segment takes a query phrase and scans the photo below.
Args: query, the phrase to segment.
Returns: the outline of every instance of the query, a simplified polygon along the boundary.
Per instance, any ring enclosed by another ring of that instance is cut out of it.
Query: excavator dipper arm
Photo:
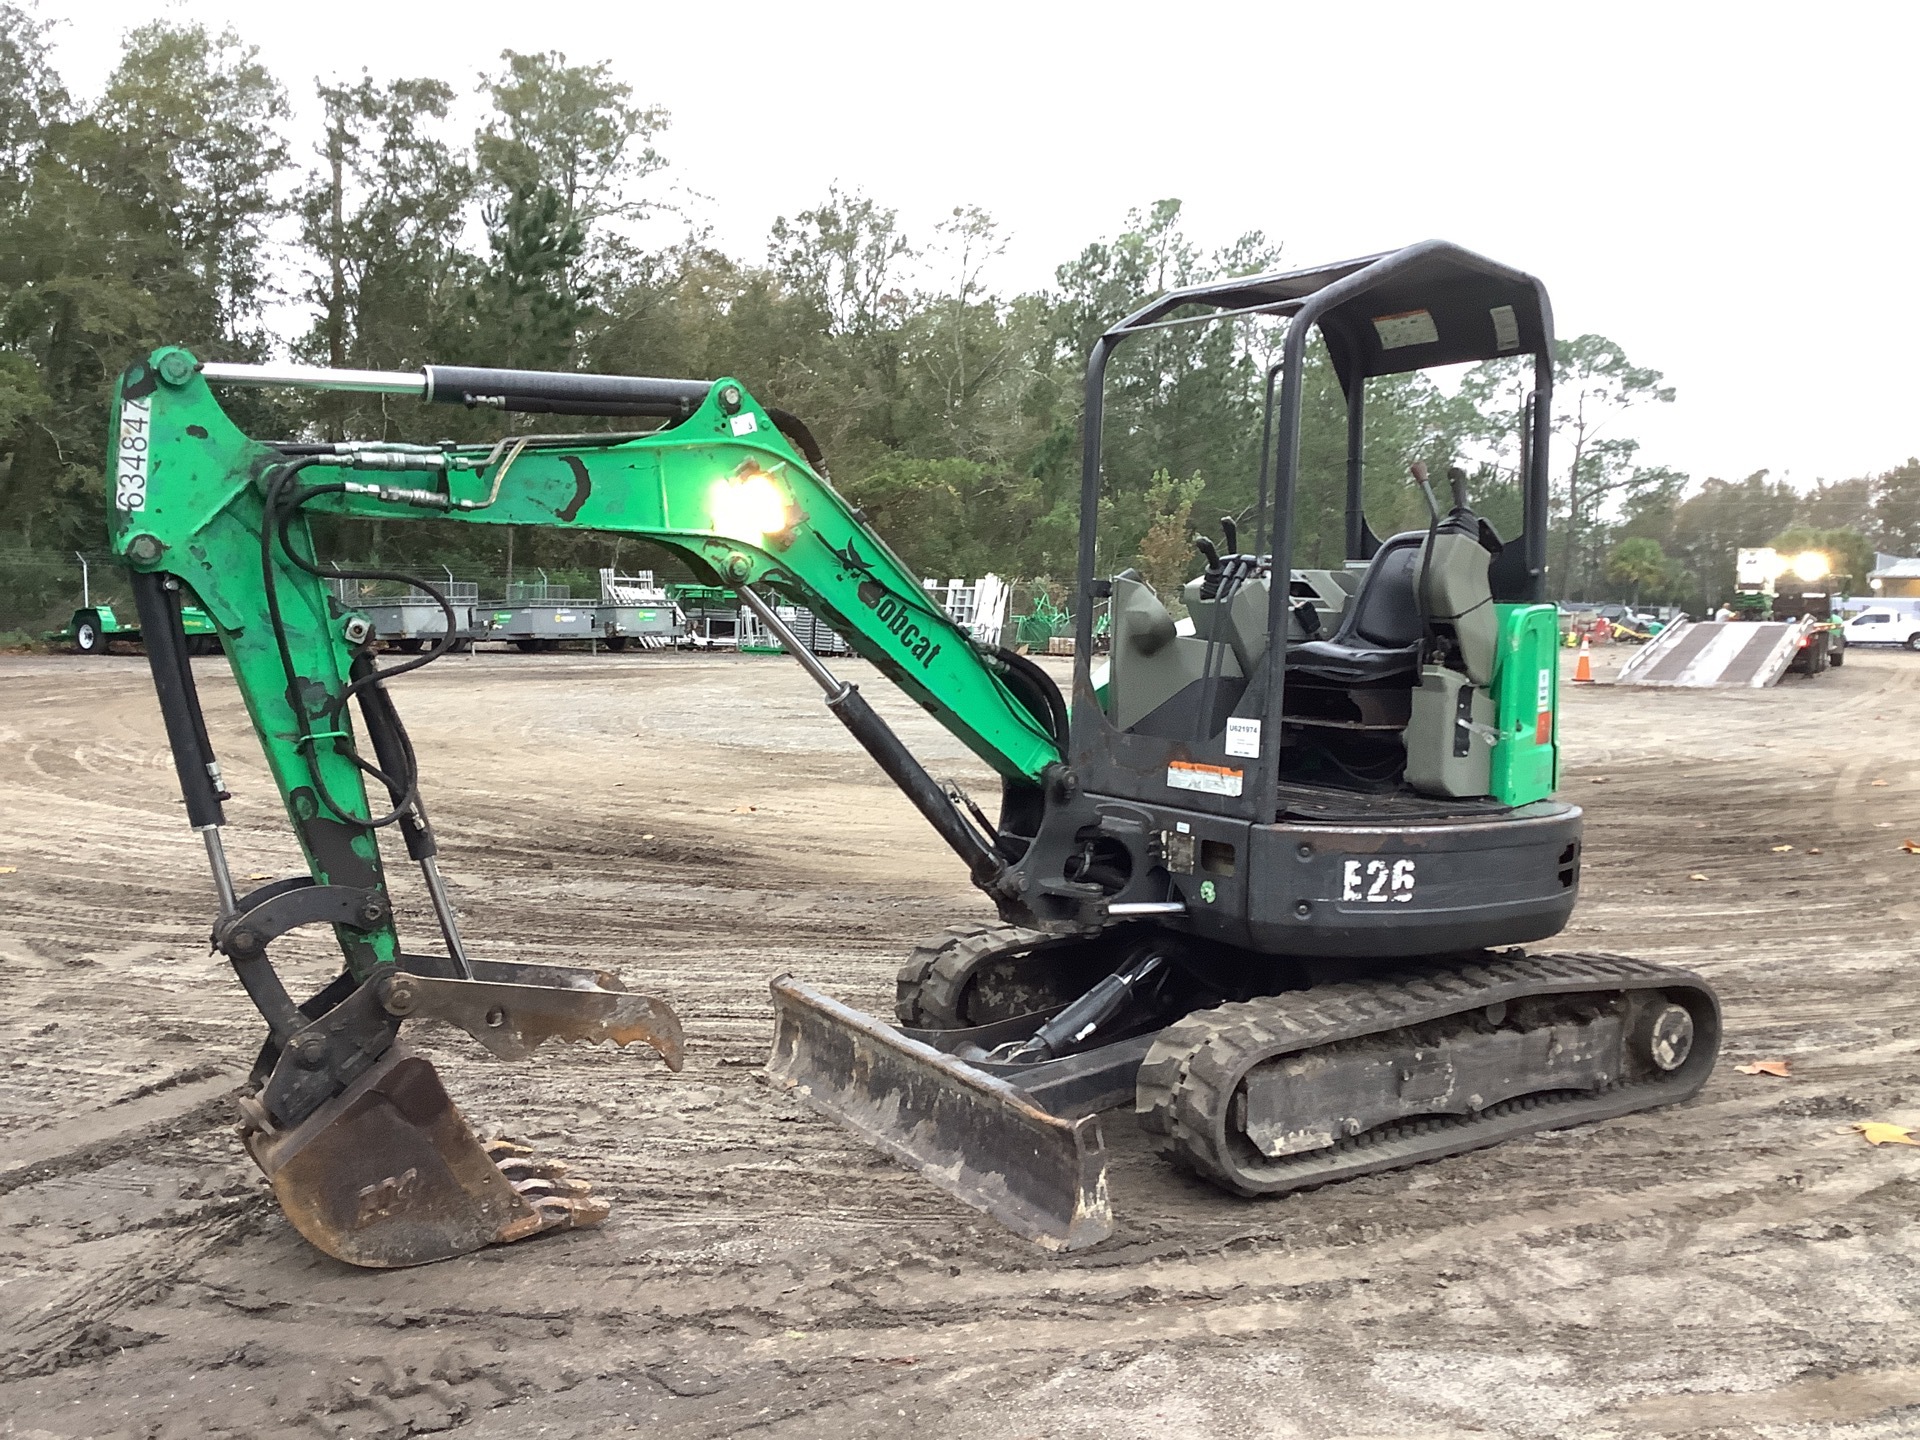
[[[127,369],[117,390],[110,475],[112,545],[128,566],[189,820],[207,844],[219,905],[213,936],[269,1026],[246,1110],[248,1145],[298,1229],[323,1250],[360,1265],[415,1264],[546,1229],[596,1222],[606,1208],[549,1165],[478,1143],[425,1063],[396,1040],[402,1020],[430,1015],[466,1029],[499,1054],[517,1055],[542,1039],[645,1041],[678,1069],[681,1032],[671,1009],[604,973],[484,962],[468,955],[439,873],[416,760],[385,681],[435,658],[454,643],[454,622],[429,654],[381,670],[368,618],[330,593],[308,523],[315,515],[574,529],[642,536],[679,554],[701,577],[730,587],[777,629],[768,591],[809,606],[994,769],[1029,816],[1063,745],[1061,714],[1012,658],[978,649],[827,481],[803,427],[760,406],[737,384],[429,367],[421,376],[202,365],[184,349],[163,349]],[[424,400],[533,412],[648,416],[668,423],[644,434],[517,436],[490,446],[262,442],[244,435],[217,401],[208,381],[413,393]],[[189,592],[214,623],[310,873],[238,895],[221,844],[224,785],[199,708],[180,615]],[[794,646],[822,686],[829,706],[962,858],[1009,919],[1026,914],[1001,836],[967,819],[859,695]],[[441,921],[445,955],[402,952],[377,834],[398,827]],[[345,958],[342,976],[302,1004],[289,995],[266,954],[274,939],[304,924],[331,924]]]

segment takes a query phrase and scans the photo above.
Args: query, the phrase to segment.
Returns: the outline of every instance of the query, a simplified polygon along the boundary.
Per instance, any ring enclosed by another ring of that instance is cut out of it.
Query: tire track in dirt
[[[1875,822],[1911,811],[1920,673],[1887,656],[1757,698],[1571,694],[1568,732],[1606,740],[1569,766],[1567,793],[1590,809],[1582,910],[1598,945],[1698,967],[1727,996],[1731,1054],[1791,1054],[1791,1082],[1719,1073],[1697,1102],[1273,1202],[1243,1203],[1164,1169],[1124,1114],[1108,1123],[1121,1236],[1102,1251],[1056,1259],[1025,1247],[772,1090],[756,1074],[768,1033],[765,978],[782,968],[884,1015],[898,956],[916,935],[982,909],[946,855],[777,666],[519,669],[438,666],[400,699],[420,745],[461,913],[481,953],[610,965],[680,1008],[692,1043],[682,1075],[630,1054],[546,1047],[523,1065],[493,1063],[457,1033],[419,1032],[458,1103],[488,1128],[524,1132],[615,1199],[609,1227],[409,1272],[367,1277],[315,1259],[270,1210],[113,1320],[155,1340],[0,1390],[22,1424],[124,1426],[108,1397],[178,1390],[150,1419],[167,1440],[214,1414],[234,1430],[599,1434],[631,1424],[657,1436],[955,1433],[1002,1440],[1042,1413],[1056,1435],[1133,1434],[1151,1406],[1185,1416],[1188,1433],[1250,1433],[1282,1414],[1307,1439],[1362,1434],[1644,1435],[1635,1403],[1684,1390],[1788,1394],[1811,1369],[1846,1378],[1916,1364],[1912,1155],[1868,1150],[1847,1127],[1860,1116],[1920,1122],[1920,1063],[1889,995],[1910,958],[1880,905],[1901,858]],[[29,1065],[0,1073],[0,1128],[51,1120],[50,1076],[95,1106],[211,1055],[245,1063],[259,1024],[201,941],[211,903],[136,662],[88,672],[15,726],[23,742],[100,747],[34,775],[0,775],[0,807],[25,816],[30,875],[0,927],[0,985],[31,1002],[0,1012],[0,1034]],[[0,1278],[11,1296],[35,1274],[109,1275],[174,1189],[247,1177],[232,1138],[211,1129],[14,1191],[0,1221]],[[203,684],[235,791],[233,845],[248,871],[293,860],[262,766],[211,676]],[[1884,789],[1828,743],[1835,715],[1886,728]],[[125,1217],[65,1239],[12,1218],[87,1199]],[[428,936],[425,911],[395,867],[408,934]],[[1707,1401],[1660,1419],[1705,1434]],[[910,706],[894,719],[915,747],[932,729]],[[701,714],[726,716],[724,740],[702,733]]]
[[[157,1229],[124,1258],[106,1267],[91,1267],[23,1317],[16,1316],[0,1335],[0,1380],[48,1374],[67,1365],[126,1348],[129,1340],[145,1341],[113,1323],[124,1311],[162,1299],[178,1279],[214,1248],[264,1217],[270,1203],[264,1196],[252,1195],[202,1205],[189,1219]]]

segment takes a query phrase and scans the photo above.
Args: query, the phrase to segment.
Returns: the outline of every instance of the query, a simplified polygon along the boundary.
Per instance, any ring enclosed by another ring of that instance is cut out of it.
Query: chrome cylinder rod
[[[800,664],[824,691],[830,702],[843,697],[850,687],[833,674],[807,646],[801,643],[771,605],[748,585],[736,585],[736,593],[767,629]]]
[[[443,880],[438,870],[436,859],[430,855],[422,858],[419,862],[431,902],[458,979],[472,979],[472,971]]]
[[[411,395],[424,399],[427,395],[427,381],[424,373],[342,369],[279,363],[258,364],[204,363],[200,373],[208,382],[253,387],[287,387],[345,392]]]
[[[219,916],[223,919],[237,913],[237,897],[218,826],[208,825],[200,829],[207,852],[219,904]]]

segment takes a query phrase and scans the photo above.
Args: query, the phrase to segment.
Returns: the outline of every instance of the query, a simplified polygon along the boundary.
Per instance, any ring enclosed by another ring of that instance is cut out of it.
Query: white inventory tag
[[[1247,758],[1259,758],[1262,722],[1258,719],[1234,717],[1227,720],[1225,734],[1225,752],[1228,756]]]
[[[1437,343],[1439,337],[1435,324],[1429,311],[1422,309],[1376,317],[1372,321],[1383,349],[1392,350],[1416,345]]]
[[[148,397],[128,398],[122,400],[116,463],[115,506],[125,512],[142,511],[145,506],[150,447],[151,403]]]
[[[758,430],[757,417],[749,412],[733,416],[730,421],[731,434],[738,437],[754,433]]]
[[[1244,772],[1240,770],[1188,762],[1173,761],[1168,764],[1166,784],[1171,788],[1230,796],[1240,796],[1243,790]]]
[[[1497,350],[1503,353],[1517,349],[1520,342],[1519,325],[1514,307],[1510,305],[1491,307],[1489,314],[1493,324]]]

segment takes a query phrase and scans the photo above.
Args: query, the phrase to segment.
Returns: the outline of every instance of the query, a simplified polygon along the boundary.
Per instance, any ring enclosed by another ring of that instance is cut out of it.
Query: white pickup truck
[[[1880,644],[1901,645],[1920,652],[1920,617],[1913,614],[1881,608],[1867,610],[1847,621],[1843,627],[1847,645]]]

